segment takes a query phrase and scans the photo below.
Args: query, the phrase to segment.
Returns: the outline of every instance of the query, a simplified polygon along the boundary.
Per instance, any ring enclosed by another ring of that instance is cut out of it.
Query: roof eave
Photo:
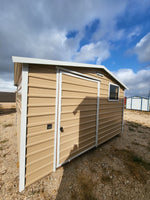
[[[104,69],[104,71],[105,71],[110,75],[118,82],[122,85],[124,89],[128,89],[126,85],[125,85],[110,72],[105,66],[101,65],[88,64],[82,63],[69,62],[61,61],[52,60],[42,59],[32,58],[24,57],[20,57],[12,56],[12,61],[15,63],[20,63],[37,64],[50,65],[63,66],[78,67],[93,68],[100,69]]]

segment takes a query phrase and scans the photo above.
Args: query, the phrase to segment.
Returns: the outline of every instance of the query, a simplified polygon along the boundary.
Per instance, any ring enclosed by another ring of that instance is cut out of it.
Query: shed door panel
[[[148,99],[144,99],[143,97],[142,102],[142,110],[144,111],[148,111]]]
[[[90,148],[94,147],[96,144],[96,137],[97,115],[97,108],[98,86],[98,82],[91,80],[93,79],[88,79],[68,73],[61,72],[61,76],[60,80],[61,82],[60,87],[61,93],[60,91],[59,103],[61,104],[59,112],[60,127],[58,127],[58,133],[59,141],[58,143],[57,166],[59,166],[65,162],[82,153]]]
[[[141,99],[140,98],[136,98],[134,99],[133,97],[132,102],[132,109],[139,110],[141,110]]]

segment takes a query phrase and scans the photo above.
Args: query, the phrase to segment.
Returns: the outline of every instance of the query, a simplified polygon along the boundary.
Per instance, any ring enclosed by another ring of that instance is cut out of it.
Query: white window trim
[[[120,89],[119,85],[112,83],[109,82],[109,86],[108,95],[108,101],[119,101],[120,95]],[[110,99],[110,85],[113,85],[118,87],[118,99],[117,100],[113,99]]]
[[[28,64],[23,64],[22,69],[22,92],[21,109],[21,122],[20,139],[20,150],[19,167],[19,192],[23,191],[25,187],[25,174],[26,150],[26,132],[27,114],[27,103],[28,85]]]

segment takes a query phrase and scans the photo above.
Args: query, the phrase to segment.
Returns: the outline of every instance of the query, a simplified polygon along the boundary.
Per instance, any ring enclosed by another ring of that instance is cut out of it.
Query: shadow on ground
[[[80,200],[93,200],[100,199],[98,200],[109,199],[141,199],[150,199],[150,157],[145,157],[145,153],[150,154],[150,128],[134,122],[125,121],[124,133],[120,135],[115,137],[109,141],[100,146],[96,149],[93,149],[73,160],[70,163],[63,165],[64,172],[62,178],[59,188],[57,193],[56,200],[65,200],[69,199],[73,200],[77,199]],[[73,151],[77,148],[74,146]],[[70,155],[73,153],[71,151]]]

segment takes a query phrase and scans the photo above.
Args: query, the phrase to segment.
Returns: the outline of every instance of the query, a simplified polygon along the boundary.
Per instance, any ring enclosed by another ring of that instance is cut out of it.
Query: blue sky
[[[80,62],[104,65],[120,79],[124,83],[128,86],[129,90],[125,91],[127,96],[139,95],[142,96],[147,96],[150,89],[150,4],[149,0],[90,0],[86,1],[74,0],[51,1],[47,0],[41,1],[42,0],[12,1],[4,1],[0,0],[0,85],[0,91],[13,91],[16,89],[13,85],[13,64],[11,60],[11,56],[20,56],[69,61],[76,62]]]

